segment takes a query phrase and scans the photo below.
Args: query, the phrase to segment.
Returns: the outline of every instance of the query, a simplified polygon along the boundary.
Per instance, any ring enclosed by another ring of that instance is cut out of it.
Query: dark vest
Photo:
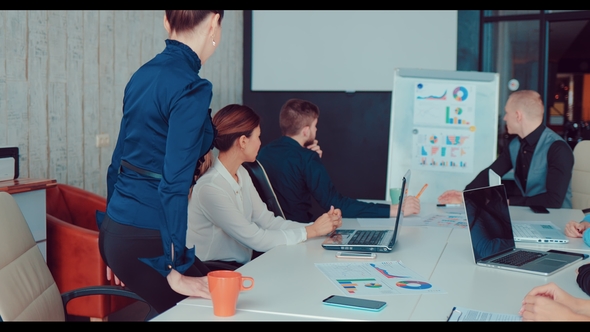
[[[545,128],[538,141],[532,158],[531,163],[527,177],[527,184],[526,193],[522,188],[520,179],[517,176],[515,171],[515,182],[524,197],[529,197],[545,193],[546,191],[546,178],[548,166],[547,161],[547,155],[549,148],[553,142],[560,140],[565,142],[561,137],[551,130],[547,128]],[[513,168],[515,169],[516,161],[520,148],[520,141],[518,137],[516,137],[509,143],[509,150]],[[561,207],[564,208],[572,208],[571,197],[572,199],[571,186],[571,179],[567,192]]]

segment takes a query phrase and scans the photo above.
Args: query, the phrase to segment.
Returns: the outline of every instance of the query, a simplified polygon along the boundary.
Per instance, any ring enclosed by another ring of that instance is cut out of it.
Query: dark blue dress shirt
[[[310,211],[312,202],[310,198],[314,197],[321,207],[327,211],[333,206],[340,209],[344,218],[355,218],[359,217],[372,218],[388,218],[390,214],[390,204],[379,204],[362,202],[342,195],[337,191],[319,157],[316,152],[301,146],[298,142],[287,136],[282,137],[268,144],[261,149],[257,158],[265,169],[283,211],[287,219],[300,222],[311,222],[313,217]]]
[[[195,260],[194,249],[186,249],[188,194],[198,159],[208,151],[213,139],[213,130],[209,110],[213,87],[210,82],[199,77],[201,62],[197,54],[185,44],[172,40],[166,40],[166,48],[134,73],[125,89],[123,104],[123,115],[117,142],[107,174],[107,214],[115,222],[140,228],[159,230],[163,241],[164,257],[146,257],[143,261],[154,268],[165,277],[172,268],[183,274]],[[122,160],[145,171],[161,174],[161,179],[146,176],[124,167],[119,174]]]

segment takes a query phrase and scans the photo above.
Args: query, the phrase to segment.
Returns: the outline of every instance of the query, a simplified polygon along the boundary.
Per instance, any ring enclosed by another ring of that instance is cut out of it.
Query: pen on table
[[[429,184],[425,184],[419,192],[415,197],[418,198],[420,198],[421,195],[424,191],[428,185]]]
[[[460,204],[437,204],[437,207],[459,207],[462,205]]]

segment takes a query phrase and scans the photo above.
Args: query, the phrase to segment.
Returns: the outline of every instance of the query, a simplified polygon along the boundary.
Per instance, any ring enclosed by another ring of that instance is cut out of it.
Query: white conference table
[[[321,263],[367,260],[342,260],[335,257],[335,251],[328,251],[321,247],[322,238],[312,239],[297,245],[276,247],[237,270],[245,276],[251,276],[256,280],[253,290],[240,293],[236,315],[231,317],[219,317],[212,315],[212,301],[200,298],[187,298],[171,309],[155,318],[154,321],[296,321],[426,321],[444,321],[455,305],[477,310],[511,314],[518,314],[523,297],[533,287],[553,281],[575,296],[588,298],[575,283],[575,269],[589,261],[583,261],[547,277],[476,266],[474,262],[467,229],[429,226],[406,226],[402,225],[397,243],[391,253],[378,253],[376,261],[402,261],[404,265],[447,293],[440,294],[373,296],[361,296],[365,298],[386,301],[388,306],[381,312],[372,312],[331,307],[322,304],[323,299],[333,294],[344,295],[314,264]],[[534,214],[526,207],[510,207],[511,219],[516,220],[549,220],[561,228],[570,220],[581,220],[583,216],[581,210],[550,209],[550,215]],[[547,250],[552,248],[590,253],[590,249],[579,239],[570,239],[570,243],[545,245],[518,243],[519,247],[541,248]],[[443,209],[430,205],[423,204],[421,214],[405,218],[422,218]],[[358,228],[361,224],[355,219],[345,219],[342,228]]]
[[[325,321],[328,320],[324,318],[306,317],[295,317],[292,315],[284,315],[279,313],[259,312],[255,310],[249,310],[237,309],[235,315],[230,317],[218,317],[213,314],[213,310],[211,306],[185,305],[180,304],[176,306],[152,319],[151,321],[162,322],[168,322],[173,321],[177,322],[194,321],[226,321],[230,322],[241,321],[291,321],[295,320],[314,321]]]

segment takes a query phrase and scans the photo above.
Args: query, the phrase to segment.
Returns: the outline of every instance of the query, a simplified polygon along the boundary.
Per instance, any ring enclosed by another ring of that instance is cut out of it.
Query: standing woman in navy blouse
[[[212,84],[199,76],[199,69],[214,52],[220,41],[223,10],[166,10],[163,23],[169,35],[164,50],[136,71],[125,88],[122,119],[118,138],[107,177],[107,211],[100,229],[99,248],[106,264],[109,280],[112,275],[147,301],[160,313],[173,306],[187,296],[210,297],[206,276],[209,269],[195,256],[194,248],[186,249],[188,198],[197,163],[211,148],[214,136],[209,108],[212,96]]]

